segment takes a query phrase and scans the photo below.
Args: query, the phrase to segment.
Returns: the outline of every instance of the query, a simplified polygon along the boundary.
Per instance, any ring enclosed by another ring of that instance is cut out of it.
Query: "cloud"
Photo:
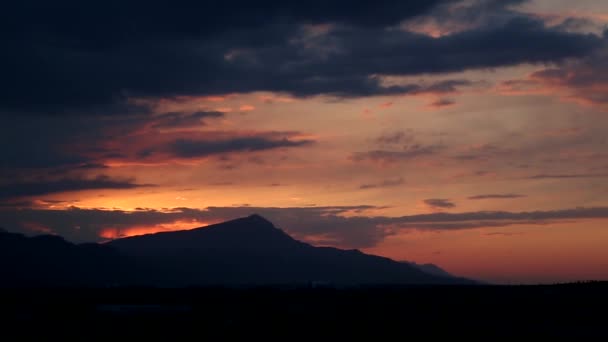
[[[360,246],[380,241],[383,237],[382,228],[374,228],[368,219],[352,220],[338,216],[346,213],[362,215],[367,211],[376,207],[371,206],[302,207],[289,209],[279,208],[265,208],[242,206],[240,207],[211,207],[204,209],[180,208],[169,209],[162,211],[143,208],[130,212],[118,210],[90,209],[81,209],[74,207],[67,210],[45,210],[29,209],[0,211],[0,222],[4,222],[9,230],[27,232],[23,225],[24,222],[40,224],[73,241],[98,241],[106,239],[100,235],[111,227],[114,236],[121,236],[137,228],[144,232],[172,230],[199,227],[207,223],[213,223],[257,213],[269,218],[276,224],[295,236],[301,238],[323,235],[335,243],[347,246]],[[145,226],[153,229],[143,230]]]
[[[555,89],[561,92],[561,96],[568,100],[578,100],[580,103],[601,106],[606,109],[608,105],[608,95],[605,93],[608,88],[608,63],[606,60],[608,57],[608,30],[603,43],[603,48],[585,59],[571,62],[558,67],[541,70],[530,75],[530,80],[539,84],[545,88]]]
[[[138,105],[133,99],[174,98],[178,96],[208,96],[259,91],[287,93],[300,97],[326,95],[340,97],[451,92],[470,81],[454,80],[431,85],[417,84],[385,84],[383,77],[432,74],[533,63],[548,63],[589,56],[603,40],[598,35],[569,32],[563,28],[548,26],[540,20],[504,7],[520,2],[473,1],[459,21],[466,22],[469,16],[491,18],[493,13],[509,13],[504,20],[487,20],[462,30],[438,37],[401,28],[397,24],[422,16],[455,17],[451,11],[446,15],[432,11],[447,4],[460,5],[461,1],[435,0],[361,2],[341,1],[314,1],[303,6],[300,2],[275,0],[256,5],[243,1],[210,7],[205,3],[152,5],[138,1],[119,4],[113,1],[82,4],[72,0],[51,6],[41,0],[24,5],[13,3],[3,8],[2,27],[5,54],[0,55],[0,69],[4,82],[0,83],[0,110],[25,114],[68,115],[130,114],[149,112],[149,107]]]
[[[164,113],[164,114],[157,116],[152,119],[152,127],[157,128],[187,128],[205,125],[204,120],[214,118],[220,118],[225,116],[225,114],[217,111],[200,111],[192,113],[174,112]]]
[[[373,150],[365,152],[357,152],[352,155],[351,159],[355,161],[363,161],[368,160],[376,162],[389,163],[393,163],[407,161],[420,157],[434,155],[440,151],[443,147],[438,145],[425,145],[414,144],[412,145],[407,145],[401,150]]]
[[[298,147],[312,144],[313,140],[291,140],[287,138],[279,139],[272,139],[260,136],[258,137],[238,137],[226,140],[199,140],[179,139],[172,142],[168,145],[170,153],[179,158],[195,158],[234,152],[246,152],[268,150],[289,147]]]
[[[198,111],[196,112],[174,112],[144,115],[100,116],[89,117],[83,116],[34,116],[28,115],[0,116],[0,176],[4,179],[17,183],[37,178],[46,179],[48,174],[80,179],[113,165],[131,163],[169,163],[179,159],[199,159],[211,156],[227,155],[233,153],[257,153],[282,148],[291,148],[302,147],[312,143],[312,139],[297,138],[301,132],[293,131],[218,130],[211,128],[212,120],[224,117],[225,114],[214,111]]]
[[[608,174],[538,174],[526,178],[531,179],[560,179],[581,178],[589,178],[608,177]]]
[[[454,1],[441,3],[433,9],[432,15],[416,17],[406,23],[406,27],[417,32],[423,32],[438,37],[459,32],[476,27],[490,25],[500,25],[520,15],[520,13],[513,9],[529,0],[480,0],[478,1]]]
[[[234,182],[227,181],[223,181],[221,182],[216,182],[210,183],[207,185],[214,186],[231,186],[235,184]]]
[[[525,233],[521,232],[493,232],[484,234],[486,236],[500,236],[504,237],[515,236],[525,235]]]
[[[133,227],[149,227],[144,232],[161,231],[199,227],[204,224],[220,222],[257,213],[269,219],[278,226],[297,238],[317,242],[321,237],[326,244],[347,248],[362,248],[375,246],[385,238],[404,230],[431,230],[436,231],[487,228],[502,228],[517,225],[547,225],[567,221],[589,219],[608,219],[608,207],[580,208],[525,212],[485,211],[457,213],[438,212],[434,213],[396,217],[378,216],[367,216],[367,211],[380,209],[373,206],[294,207],[282,208],[241,206],[239,207],[209,207],[205,209],[179,208],[160,210],[141,208],[135,211],[72,208],[67,210],[47,210],[37,209],[3,210],[0,206],[0,221],[7,230],[28,233],[24,223],[41,225],[72,241],[99,241],[105,239],[99,235],[110,227],[117,236],[132,232]]]
[[[432,107],[439,108],[448,107],[454,105],[456,102],[454,100],[443,98],[439,99],[438,99],[430,103],[431,108]]]
[[[500,147],[494,144],[481,144],[467,147],[465,151],[461,153],[456,154],[453,158],[461,161],[466,160],[485,160],[485,161],[494,159],[498,157],[507,157],[515,155],[523,152],[507,147]],[[528,153],[530,151],[525,151]]]
[[[434,209],[441,209],[452,208],[456,206],[455,204],[448,199],[425,199],[424,202],[425,204]]]
[[[368,151],[351,153],[350,159],[355,162],[368,161],[385,164],[395,163],[408,161],[437,154],[446,147],[444,145],[434,144],[424,144],[417,141],[417,133],[410,129],[387,132],[384,133],[372,140],[374,147]]]
[[[16,198],[67,192],[74,191],[90,190],[109,189],[130,189],[153,186],[149,184],[140,184],[136,183],[131,179],[114,179],[108,176],[101,175],[91,179],[78,179],[63,178],[55,180],[46,180],[21,183],[13,183],[0,185],[0,200],[12,199]]]
[[[111,158],[117,162],[133,162],[153,165],[173,163],[188,160],[198,160],[215,157],[217,162],[231,162],[229,167],[235,167],[232,157],[233,155],[249,153],[260,153],[273,150],[308,146],[315,143],[315,140],[298,138],[299,132],[288,131],[284,132],[272,131],[207,131],[200,131],[169,133],[160,135],[140,136],[131,144],[123,148],[121,155]],[[246,160],[252,163],[261,164],[265,162],[261,155],[254,154]]]
[[[451,80],[441,81],[434,83],[427,87],[420,90],[419,93],[426,93],[439,94],[452,93],[457,91],[458,87],[463,86],[468,86],[473,84],[473,82],[468,80],[458,79],[460,80]]]
[[[391,179],[387,179],[382,181],[378,183],[363,184],[358,187],[361,189],[371,189],[378,188],[395,187],[401,185],[405,183],[404,179],[400,177],[401,178]]]
[[[593,52],[579,59],[570,60],[564,63],[542,69],[532,73],[525,78],[505,81],[499,89],[505,93],[519,95],[533,94],[556,95],[567,101],[572,101],[588,106],[594,106],[608,111],[608,96],[606,90],[608,86],[608,29]]]
[[[482,195],[471,196],[467,198],[470,200],[474,200],[493,199],[507,199],[522,198],[527,197],[527,195],[517,194],[484,194]]]
[[[405,144],[414,142],[415,136],[412,130],[402,130],[383,134],[374,140],[379,146],[386,145],[390,145]]]

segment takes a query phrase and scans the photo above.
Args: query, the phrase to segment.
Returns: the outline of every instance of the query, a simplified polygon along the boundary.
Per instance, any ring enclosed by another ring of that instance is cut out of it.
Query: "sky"
[[[608,2],[589,0],[514,0],[238,1],[174,1],[165,4],[143,1],[32,1],[3,4],[0,13],[0,34],[4,46],[0,64],[0,227],[29,235],[54,233],[74,242],[101,242],[126,236],[199,227],[258,212],[294,237],[316,245],[355,249],[400,260],[437,264],[453,274],[499,283],[546,283],[582,280],[608,280],[608,12]]]

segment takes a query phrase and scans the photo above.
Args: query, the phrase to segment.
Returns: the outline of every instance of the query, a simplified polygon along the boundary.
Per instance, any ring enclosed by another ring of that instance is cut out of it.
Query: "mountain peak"
[[[254,213],[254,214],[248,216],[241,219],[247,220],[249,222],[257,224],[261,224],[275,226],[269,220],[258,214]]]
[[[291,239],[284,231],[277,227],[269,220],[258,214],[253,214],[248,216],[239,218],[203,228],[202,227],[201,232],[209,232],[214,231],[221,234],[235,238],[241,238],[247,236],[255,240],[272,238]]]
[[[121,248],[128,245],[133,245],[142,250],[169,250],[173,249],[212,250],[222,249],[226,251],[257,250],[270,250],[290,248],[299,243],[282,230],[276,227],[268,220],[256,213],[248,216],[191,230],[165,232],[124,238],[111,241],[109,245]]]
[[[234,219],[229,221],[201,228],[202,231],[219,230],[224,231],[228,230],[233,231],[238,231],[254,233],[279,231],[282,232],[282,230],[274,226],[272,222],[258,214],[253,214],[248,216]]]

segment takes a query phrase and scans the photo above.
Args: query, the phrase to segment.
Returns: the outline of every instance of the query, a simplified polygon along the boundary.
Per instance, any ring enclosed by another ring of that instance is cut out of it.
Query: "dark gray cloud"
[[[459,2],[452,0],[413,0],[409,1],[389,0],[367,1],[331,0],[313,0],[304,4],[296,0],[264,0],[253,3],[245,1],[199,3],[190,1],[177,1],[169,3],[149,3],[148,1],[136,0],[125,3],[121,1],[90,1],[85,4],[72,0],[61,0],[51,5],[44,1],[30,1],[7,4],[4,8],[3,24],[13,29],[11,33],[25,34],[43,29],[84,44],[88,43],[79,39],[87,38],[94,39],[90,44],[118,43],[134,39],[163,36],[168,37],[201,37],[241,28],[255,28],[269,21],[280,19],[300,23],[318,23],[337,22],[348,23],[355,26],[391,26],[404,19],[426,13],[441,3]],[[30,18],[28,22],[18,21],[24,17]]]
[[[107,168],[106,164],[111,161],[125,161],[144,160],[152,158],[160,162],[166,161],[177,155],[183,158],[227,154],[235,152],[253,152],[279,148],[305,146],[313,141],[293,138],[300,132],[213,131],[209,128],[204,132],[197,130],[200,126],[208,125],[210,120],[221,118],[224,114],[213,111],[200,111],[198,112],[175,112],[156,115],[88,116],[59,116],[55,117],[35,115],[0,116],[0,178],[17,183],[49,175],[56,177],[78,178]],[[156,152],[162,152],[165,156],[157,156]],[[162,134],[157,134],[163,129],[168,131]]]
[[[517,79],[504,82],[505,89],[524,92],[528,91],[532,93],[536,91],[549,89],[552,93],[571,101],[576,99],[580,103],[602,106],[604,109],[608,102],[608,96],[605,90],[608,83],[608,29],[603,32],[603,39],[596,49],[591,53],[583,58],[569,61],[537,71],[525,79]],[[571,25],[571,21],[567,20],[564,22]]]
[[[101,175],[94,178],[88,179],[77,179],[63,178],[55,180],[42,180],[23,183],[13,183],[0,185],[0,200],[12,199],[22,197],[26,197],[40,195],[46,195],[54,193],[60,193],[72,191],[111,189],[131,189],[141,187],[154,186],[149,184],[140,184],[136,183],[131,179],[114,179],[105,175]]]
[[[493,144],[489,143],[478,146],[473,146],[469,148],[466,152],[457,154],[452,158],[459,160],[473,160],[488,161],[494,159],[498,157],[507,157],[517,155],[524,153],[531,153],[527,151],[523,152],[520,150],[505,146],[500,146]]]
[[[463,25],[476,26],[491,26],[502,25],[506,22],[521,15],[515,8],[520,5],[530,1],[526,0],[479,0],[477,1],[463,1],[445,2],[440,4],[433,9],[431,15],[415,17],[410,21],[416,24],[431,25],[442,28],[447,31],[459,30]]]
[[[420,157],[434,155],[444,148],[439,145],[427,145],[413,144],[411,145],[405,145],[402,150],[373,150],[365,152],[357,152],[352,155],[351,159],[355,161],[363,161],[367,160],[384,163],[391,163],[407,161]]]
[[[85,3],[67,0],[50,5],[44,1],[15,2],[4,5],[0,20],[0,30],[5,46],[1,61],[4,84],[0,101],[4,107],[35,112],[58,113],[77,113],[83,110],[101,109],[105,112],[130,111],[128,97],[133,95],[154,96],[198,92],[215,88],[222,93],[236,76],[249,71],[247,65],[231,66],[224,64],[224,55],[234,49],[244,49],[288,44],[289,39],[303,24],[334,23],[358,27],[385,27],[426,12],[444,0],[423,0],[409,1],[383,0],[379,2],[363,1],[354,2],[341,0],[308,2],[271,0],[254,3],[243,1],[220,3],[175,2],[163,4],[153,4],[143,1],[94,1]],[[247,79],[239,76],[247,89]]]
[[[546,69],[535,73],[531,76],[533,80],[552,87],[559,87],[569,92],[565,95],[575,99],[579,99],[587,103],[602,105],[608,105],[608,96],[604,90],[608,83],[608,63],[606,60],[608,57],[608,40],[606,38],[605,47],[602,51],[591,56],[579,62],[573,62],[557,68]]]
[[[80,118],[62,118],[57,120],[47,117],[25,117],[17,115],[9,116],[0,116],[0,165],[2,170],[29,168],[49,168],[67,166],[73,167],[95,163],[84,155],[74,151],[68,151],[64,148],[69,145],[71,141],[76,141],[83,131],[90,131],[90,125],[86,125]],[[88,135],[91,139],[95,135]]]
[[[0,110],[23,113],[66,114],[78,115],[146,112],[149,108],[136,105],[128,100],[134,97],[150,98],[269,91],[285,92],[298,96],[328,95],[346,97],[386,94],[430,92],[448,92],[470,81],[456,80],[428,87],[414,84],[386,86],[378,76],[440,73],[530,63],[558,62],[568,58],[588,56],[603,39],[596,35],[568,32],[521,13],[512,12],[505,21],[478,24],[467,30],[438,38],[405,30],[394,29],[394,24],[423,15],[438,15],[431,10],[463,1],[438,0],[320,1],[307,2],[274,0],[261,3],[173,3],[161,6],[138,1],[126,3],[111,1],[87,3],[64,1],[51,5],[43,1],[29,1],[25,6],[15,2],[3,7],[0,30],[6,52],[0,56]],[[520,3],[478,0],[467,11],[487,18],[492,11],[504,12],[505,6]]]
[[[379,188],[394,187],[399,186],[405,184],[405,183],[404,179],[400,177],[401,178],[391,179],[387,179],[380,181],[382,182],[375,183],[363,184],[358,187],[361,189],[370,189]]]
[[[199,111],[191,113],[177,112],[171,112],[156,116],[153,120],[152,127],[157,128],[185,128],[205,125],[204,120],[208,119],[225,117],[225,113],[214,111]]]
[[[425,199],[424,202],[427,205],[435,209],[441,209],[452,208],[456,206],[451,200],[447,199],[442,199],[434,198],[432,199]]]
[[[526,234],[522,232],[492,232],[490,233],[483,234],[486,236],[502,236],[506,237],[513,236],[518,236]]]
[[[442,99],[439,99],[430,103],[431,106],[434,107],[440,108],[450,106],[456,103],[454,100],[444,98],[440,98]]]
[[[509,199],[522,198],[527,197],[527,195],[519,194],[484,194],[482,195],[477,195],[468,197],[469,200],[473,200],[492,199]]]
[[[459,87],[464,86],[468,86],[473,84],[473,82],[468,80],[464,80],[449,80],[436,82],[425,88],[423,88],[417,93],[433,93],[438,94],[451,93],[457,91]]]
[[[215,155],[233,152],[246,152],[268,150],[289,147],[295,147],[309,145],[315,141],[309,140],[291,140],[287,138],[276,139],[260,136],[258,137],[240,137],[224,140],[199,140],[179,139],[169,144],[169,151],[175,156],[181,158],[189,158],[206,157],[211,155]]]
[[[131,227],[152,227],[156,225],[169,224],[177,221],[184,222],[192,221],[192,227],[197,227],[198,222],[219,222],[258,213],[269,219],[278,226],[297,238],[313,241],[323,241],[327,244],[350,248],[372,247],[380,242],[386,237],[397,233],[401,230],[447,230],[485,228],[501,228],[517,225],[548,225],[559,222],[587,219],[608,219],[608,207],[581,208],[546,211],[522,212],[487,211],[459,213],[435,213],[397,217],[375,216],[366,216],[367,211],[380,208],[369,206],[331,207],[302,207],[282,208],[242,206],[238,207],[211,207],[204,209],[180,208],[160,210],[141,208],[132,212],[116,210],[93,209],[43,210],[36,209],[4,210],[0,209],[0,224],[10,231],[28,232],[27,225],[33,223],[40,225],[73,241],[98,241],[104,239],[99,236],[104,229],[111,228],[126,232]]]
[[[414,143],[415,137],[414,132],[411,130],[400,130],[402,131],[397,131],[383,134],[374,140],[378,145],[382,146],[387,145],[394,145]]]
[[[418,134],[411,129],[403,130],[388,132],[384,133],[372,140],[374,147],[368,151],[360,152],[356,152],[351,155],[350,159],[357,162],[366,161],[370,161],[380,163],[394,163],[407,161],[418,158],[434,155],[438,153],[446,147],[438,144],[425,144],[418,142],[417,138]]]

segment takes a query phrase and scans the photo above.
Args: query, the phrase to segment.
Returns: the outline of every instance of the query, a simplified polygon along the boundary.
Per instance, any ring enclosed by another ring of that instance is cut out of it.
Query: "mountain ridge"
[[[429,274],[417,268],[385,257],[366,254],[358,250],[346,250],[330,247],[316,247],[293,238],[264,218],[256,214],[192,230],[155,233],[118,239],[102,244],[87,244],[75,245],[59,237],[39,238],[16,237],[18,243],[10,249],[7,234],[0,235],[0,258],[23,264],[21,277],[18,265],[4,265],[16,279],[15,283],[52,284],[56,285],[73,284],[81,286],[104,286],[108,284],[157,286],[164,287],[212,286],[304,285],[316,281],[342,286],[374,285],[383,284],[474,284],[471,280],[454,277],[441,277]],[[50,264],[53,272],[45,269]]]
[[[421,270],[427,273],[438,276],[447,277],[454,277],[454,275],[453,275],[442,268],[434,264],[430,263],[425,263],[423,264],[410,261],[401,261],[404,263],[408,264]]]

